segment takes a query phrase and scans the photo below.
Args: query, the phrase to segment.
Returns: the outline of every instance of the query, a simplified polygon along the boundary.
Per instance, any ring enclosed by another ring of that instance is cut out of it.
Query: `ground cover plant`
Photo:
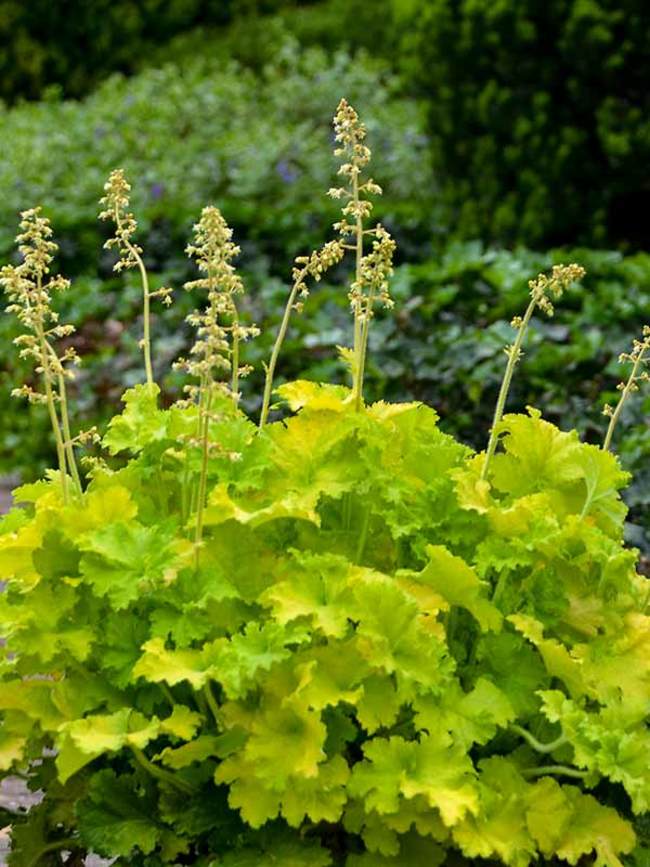
[[[34,366],[35,378],[15,389],[49,417],[59,466],[16,492],[18,507],[0,521],[0,569],[9,582],[0,600],[0,630],[6,638],[0,669],[0,766],[3,774],[21,773],[45,797],[28,815],[13,817],[12,867],[81,863],[89,850],[131,865],[415,867],[488,861],[522,867],[533,862],[610,865],[647,862],[642,822],[650,799],[648,708],[650,689],[648,587],[623,539],[624,506],[619,493],[630,481],[614,453],[624,410],[645,378],[650,332],[644,329],[624,358],[626,373],[609,411],[605,442],[592,445],[546,421],[538,409],[510,413],[510,386],[530,331],[583,275],[582,266],[558,264],[532,281],[513,324],[493,424],[478,454],[438,428],[436,411],[420,403],[365,403],[364,379],[376,311],[392,305],[393,237],[371,212],[380,188],[370,176],[364,126],[344,100],[334,117],[340,184],[329,191],[343,211],[328,242],[296,259],[283,319],[266,366],[261,412],[254,420],[240,409],[256,327],[243,313],[244,285],[234,266],[239,251],[224,217],[215,206],[204,207],[186,251],[197,271],[186,287],[197,306],[187,324],[196,332],[193,350],[176,363],[186,382],[184,399],[164,409],[151,364],[152,309],[172,296],[149,282],[125,173],[117,169],[108,178],[101,208],[114,233],[107,243],[117,271],[134,273],[142,300],[141,381],[124,394],[124,407],[102,435],[102,455],[82,455],[97,431],[78,432],[67,394],[77,357],[66,343],[73,327],[57,317],[58,295],[72,290],[53,268],[57,250],[50,223],[39,208],[23,212],[19,238],[20,260],[3,268],[0,279],[21,329],[17,348]],[[299,380],[274,387],[291,318],[308,315],[313,283],[347,263],[352,340],[340,351],[352,385]],[[271,415],[277,398],[285,416]]]

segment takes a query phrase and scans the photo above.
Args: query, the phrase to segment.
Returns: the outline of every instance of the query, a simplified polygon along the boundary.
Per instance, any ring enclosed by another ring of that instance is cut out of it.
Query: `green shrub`
[[[393,6],[403,17],[404,38],[398,55],[428,101],[434,167],[443,180],[450,220],[461,235],[509,243],[515,241],[536,245],[588,243],[643,247],[647,239],[639,215],[647,209],[649,194],[647,166],[650,159],[650,99],[646,85],[650,69],[650,57],[646,49],[650,32],[650,10],[644,0],[524,0],[514,3],[509,0],[394,0]]]
[[[179,33],[203,23],[223,25],[240,15],[274,11],[288,4],[282,0],[223,0],[215,4],[204,0],[110,0],[94,0],[90,3],[79,0],[30,0],[26,3],[15,0],[0,0],[0,40],[4,47],[0,58],[0,98],[12,103],[19,98],[39,98],[51,88],[50,93],[59,91],[70,97],[78,97],[87,93],[110,72],[117,71],[128,72],[138,67],[146,57]]]
[[[296,262],[287,313],[340,254],[352,256],[353,346],[341,351],[354,387],[296,380],[277,389],[288,417],[256,426],[239,408],[239,377],[245,374],[252,327],[241,325],[242,284],[232,264],[238,250],[218,209],[204,208],[188,250],[200,274],[185,287],[208,297],[188,318],[197,338],[181,368],[189,377],[185,399],[164,410],[148,367],[147,288],[123,175],[117,171],[106,186],[105,210],[115,216],[119,266],[140,274],[145,307],[143,351],[148,382],[130,388],[102,440],[107,458],[92,460],[85,485],[75,470],[80,439],[68,432],[66,385],[75,356],[64,346],[71,328],[56,318],[56,298],[68,282],[50,273],[57,247],[40,209],[22,213],[19,264],[4,267],[0,277],[24,332],[17,342],[39,376],[18,393],[47,408],[56,436],[59,468],[15,492],[19,507],[0,521],[0,568],[9,585],[0,598],[0,629],[7,640],[0,652],[0,774],[21,770],[44,798],[34,810],[13,818],[11,867],[79,863],[90,850],[132,867],[272,867],[468,865],[483,857],[512,866],[587,860],[620,867],[623,855],[642,865],[648,853],[631,822],[650,808],[648,707],[650,688],[648,589],[623,541],[624,506],[618,493],[630,479],[613,454],[551,424],[538,411],[494,416],[495,451],[476,453],[438,429],[436,412],[420,403],[364,403],[363,388],[368,333],[378,304],[388,305],[393,243],[383,226],[371,223],[369,199],[379,191],[366,172],[369,155],[355,112],[342,100],[335,121],[343,216],[333,243]],[[519,336],[509,354],[507,385],[533,312],[546,312],[583,270],[572,264],[530,282],[529,310],[512,324]],[[647,332],[634,357],[650,351]]]

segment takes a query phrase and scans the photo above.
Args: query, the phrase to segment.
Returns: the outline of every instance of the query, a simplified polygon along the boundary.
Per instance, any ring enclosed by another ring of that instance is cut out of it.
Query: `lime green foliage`
[[[182,515],[185,442],[178,433],[196,428],[197,405],[160,409],[155,390],[139,385],[125,395],[125,411],[111,422],[104,446],[126,459],[119,469],[96,467],[79,503],[66,504],[55,477],[16,494],[30,505],[0,522],[0,566],[9,583],[0,600],[0,631],[7,637],[0,677],[0,766],[6,775],[55,750],[29,769],[30,786],[46,790],[43,804],[15,824],[13,867],[28,867],[40,854],[91,851],[140,867],[171,865],[406,867],[489,858],[517,867],[548,857],[574,864],[584,857],[618,867],[635,846],[631,815],[647,811],[650,798],[646,717],[650,690],[650,623],[647,586],[635,570],[635,554],[622,546],[623,507],[618,492],[628,479],[614,456],[559,430],[535,413],[505,416],[497,429],[501,441],[486,478],[480,478],[485,454],[475,455],[438,429],[436,412],[420,404],[375,403],[356,410],[355,394],[348,388],[298,381],[278,389],[291,414],[259,431],[226,394],[210,424],[209,438],[223,447],[209,450],[202,557],[196,567],[193,524]]]

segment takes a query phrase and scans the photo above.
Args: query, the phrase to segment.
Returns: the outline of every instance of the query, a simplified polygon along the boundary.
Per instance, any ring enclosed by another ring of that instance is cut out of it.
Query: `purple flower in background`
[[[295,168],[292,168],[288,161],[283,159],[276,164],[276,171],[285,183],[292,183],[298,178],[298,173]]]
[[[156,182],[151,185],[150,192],[151,199],[155,201],[159,200],[163,195],[165,190],[163,183]]]

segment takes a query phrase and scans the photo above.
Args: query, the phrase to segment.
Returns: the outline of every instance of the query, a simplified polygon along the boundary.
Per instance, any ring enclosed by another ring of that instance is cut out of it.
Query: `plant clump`
[[[306,284],[353,246],[351,386],[298,380],[276,388],[285,418],[256,424],[241,409],[242,348],[257,329],[243,323],[237,303],[244,288],[232,265],[238,250],[218,208],[204,209],[188,249],[202,276],[185,287],[206,293],[189,322],[197,329],[194,350],[179,365],[190,377],[184,400],[165,407],[145,365],[145,382],[128,390],[101,441],[105,459],[94,462],[74,498],[66,493],[67,454],[62,434],[59,472],[14,492],[19,506],[0,521],[0,567],[9,584],[1,597],[0,774],[21,773],[45,797],[29,813],[13,817],[11,867],[80,863],[90,851],[132,867],[392,867],[475,864],[478,858],[517,867],[540,863],[642,864],[647,851],[634,826],[650,807],[648,708],[650,685],[648,590],[622,537],[626,511],[619,494],[629,480],[615,455],[547,422],[535,408],[494,419],[491,461],[439,430],[437,412],[421,403],[365,402],[362,390],[368,329],[375,303],[387,303],[392,243],[379,227],[366,229],[359,177],[367,159],[364,130],[351,107],[342,101],[335,120],[350,167],[342,236],[296,264],[289,303],[273,353],[277,361],[288,318]],[[21,302],[43,286],[54,251],[43,223],[33,247],[31,221],[25,229],[25,267],[1,272],[12,303],[38,340],[25,345],[36,354],[48,316]],[[516,326],[521,339],[531,316],[583,274],[579,266],[560,267],[531,283],[530,312]],[[508,351],[505,396],[522,341]]]

